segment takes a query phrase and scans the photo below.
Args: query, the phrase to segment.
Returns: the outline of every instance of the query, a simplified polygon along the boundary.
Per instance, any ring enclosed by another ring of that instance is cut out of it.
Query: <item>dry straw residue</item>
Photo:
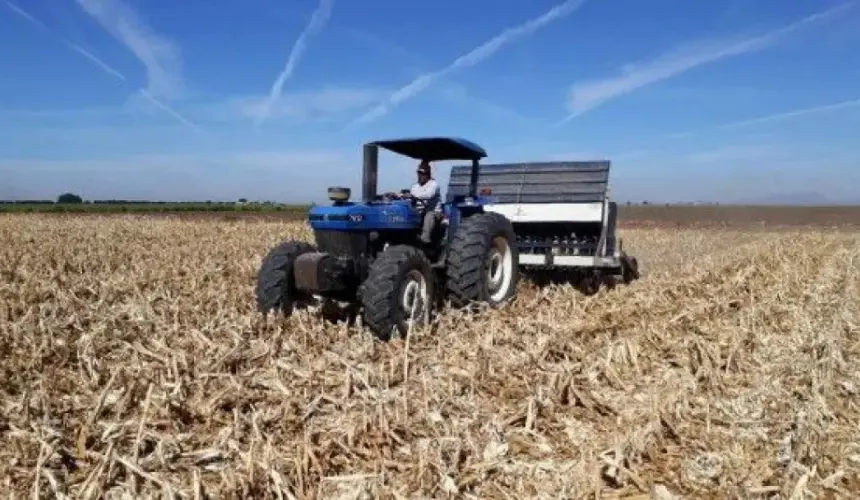
[[[631,230],[622,235],[644,269],[643,280],[586,298],[568,286],[537,287],[523,282],[518,300],[502,311],[468,315],[445,310],[433,327],[383,345],[356,328],[327,324],[308,311],[283,322],[262,322],[254,310],[252,287],[260,257],[283,236],[311,237],[303,224],[267,222],[184,222],[141,217],[76,219],[35,216],[0,217],[0,351],[3,361],[0,394],[0,489],[19,496],[92,498],[123,493],[136,497],[227,498],[613,498],[809,498],[816,495],[850,498],[860,491],[860,381],[858,327],[860,323],[860,237],[853,233]]]

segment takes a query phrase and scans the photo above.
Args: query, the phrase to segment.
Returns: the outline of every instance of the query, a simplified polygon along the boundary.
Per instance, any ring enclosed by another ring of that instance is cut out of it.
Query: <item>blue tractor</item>
[[[484,205],[493,201],[478,191],[479,161],[487,156],[485,150],[472,142],[460,138],[431,137],[376,141],[363,145],[362,201],[349,201],[349,188],[328,188],[331,206],[316,206],[310,210],[308,218],[314,233],[315,244],[302,241],[283,241],[266,255],[259,270],[256,295],[258,309],[264,313],[274,311],[287,315],[317,299],[352,304],[361,311],[364,324],[380,339],[388,340],[394,332],[405,334],[411,327],[427,324],[435,307],[446,297],[456,308],[482,302],[496,308],[513,297],[519,280],[518,251],[513,225],[504,215],[483,210]],[[472,162],[469,187],[466,193],[446,199],[430,245],[419,239],[424,213],[429,209],[418,199],[377,193],[378,153],[380,147],[414,159],[427,161],[466,160]]]

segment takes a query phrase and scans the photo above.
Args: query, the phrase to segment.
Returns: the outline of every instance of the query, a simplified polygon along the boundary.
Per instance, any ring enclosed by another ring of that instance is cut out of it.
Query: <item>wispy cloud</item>
[[[575,11],[584,4],[586,0],[569,0],[558,5],[541,15],[515,27],[507,29],[469,52],[457,58],[448,66],[440,70],[420,75],[407,85],[395,91],[383,102],[356,120],[355,123],[363,123],[371,121],[385,115],[391,108],[399,103],[416,95],[427,88],[440,78],[459,69],[476,65],[490,57],[506,45],[531,34],[542,27]]]
[[[4,0],[4,3],[14,12],[25,19],[32,23],[45,28],[47,27],[27,12],[15,4],[7,0]]]
[[[744,120],[721,125],[717,128],[736,128],[765,123],[782,121],[804,116],[821,113],[846,109],[856,107],[860,107],[860,98],[835,103],[811,107],[804,108],[791,111],[763,116]]]
[[[758,36],[742,39],[710,41],[700,41],[687,44],[646,63],[625,67],[622,75],[608,78],[574,84],[570,91],[567,104],[569,115],[559,123],[564,123],[610,101],[652,84],[669,79],[700,66],[728,58],[743,55],[764,49],[777,43],[784,37],[806,26],[832,17],[850,7],[854,3],[846,3],[830,9],[810,15],[793,23]]]
[[[315,90],[288,93],[278,96],[274,102],[263,96],[234,98],[207,107],[207,113],[213,119],[233,122],[238,114],[243,118],[255,118],[265,114],[270,119],[288,119],[294,121],[326,121],[344,113],[366,106],[385,95],[385,90],[369,88],[326,86]]]
[[[31,14],[12,2],[4,0],[4,3],[14,12],[29,22],[42,29],[47,33],[57,38],[75,52],[84,57],[111,76],[124,81],[126,80],[125,76],[120,72],[89,51],[77,44],[59,35],[45,25]]]
[[[199,133],[203,133],[202,129],[169,106],[154,97],[145,89],[141,88],[138,93],[146,100],[168,114],[169,114],[182,123]]]
[[[186,170],[191,171],[199,169],[200,165],[213,166],[246,170],[282,172],[286,168],[322,167],[336,163],[346,163],[353,160],[351,153],[333,149],[309,149],[307,150],[249,150],[164,154],[137,154],[77,159],[32,159],[0,158],[0,172],[15,171],[60,172],[71,170],[97,171],[107,173],[135,171],[149,172],[157,170],[170,171]]]
[[[197,151],[192,153],[156,154],[101,155],[59,159],[43,158],[0,158],[0,197],[7,199],[50,199],[65,191],[77,192],[87,199],[211,200],[234,200],[244,196],[251,199],[291,202],[325,201],[325,186],[341,182],[358,159],[354,150],[320,149],[290,150],[219,150]]]
[[[693,152],[685,155],[681,155],[681,161],[690,164],[720,164],[728,162],[747,161],[761,159],[766,159],[770,161],[777,161],[789,159],[797,152],[787,150],[783,145],[755,144],[731,144],[712,149]]]
[[[808,107],[785,112],[766,115],[717,125],[703,130],[689,131],[667,134],[666,138],[674,139],[691,137],[703,132],[717,130],[739,128],[766,123],[779,122],[807,116],[817,114],[843,110],[860,107],[860,98],[830,104]]]
[[[122,114],[121,110],[114,106],[92,106],[94,107],[72,108],[30,109],[25,108],[11,109],[0,109],[0,117],[17,120],[24,120],[34,118],[42,122],[46,120],[71,120],[77,122],[92,118],[100,120]]]
[[[184,85],[181,70],[181,58],[178,46],[166,37],[157,33],[144,22],[136,11],[120,0],[76,0],[80,8],[89,15],[136,56],[146,69],[147,77],[147,86],[146,91],[150,96],[160,98],[170,98],[178,96],[182,92]]]
[[[122,81],[126,81],[126,77],[121,73],[87,50],[76,44],[69,42],[70,48],[97,65],[97,66],[108,74]]]
[[[541,127],[546,125],[544,122],[522,114],[511,109],[478,97],[469,92],[464,86],[454,83],[448,83],[442,88],[440,94],[443,98],[459,106],[468,106],[476,108],[489,115],[496,117],[497,119],[514,120],[530,127]]]
[[[333,0],[320,0],[318,7],[314,12],[308,24],[300,34],[291,50],[284,68],[273,83],[267,98],[260,107],[255,122],[256,127],[262,124],[269,116],[281,94],[285,83],[292,74],[298,62],[307,48],[307,39],[321,31],[330,17],[333,6]]]
[[[506,119],[513,119],[531,126],[541,126],[545,124],[535,119],[523,115],[513,110],[500,105],[477,97],[468,91],[465,86],[452,82],[444,85],[439,94],[443,98],[459,106],[465,105],[476,108],[496,117],[502,117]],[[353,28],[341,28],[357,39],[394,59],[392,62],[402,70],[408,67],[410,72],[421,74],[418,68],[426,64],[426,60],[400,45],[377,34]],[[383,98],[386,96],[375,96],[374,100]],[[371,103],[362,103],[363,106]]]
[[[39,27],[52,36],[57,38],[71,49],[94,64],[107,74],[126,83],[127,77],[119,71],[88,50],[58,34],[28,12],[8,0],[4,0],[5,4],[14,12],[33,24]],[[137,93],[147,101],[198,132],[203,131],[174,109],[153,95],[151,89],[139,89]],[[112,0],[77,0],[79,4],[87,4],[101,17],[112,8]],[[135,24],[121,16],[115,30],[124,33],[131,33],[130,37],[134,38]],[[118,12],[125,14],[124,8],[121,4]],[[153,87],[151,79],[149,87]]]

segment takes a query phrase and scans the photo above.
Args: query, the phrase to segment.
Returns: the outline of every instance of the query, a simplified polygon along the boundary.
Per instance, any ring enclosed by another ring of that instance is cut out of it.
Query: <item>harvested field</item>
[[[264,324],[253,311],[253,284],[260,257],[284,235],[311,236],[300,222],[186,221],[147,217],[56,217],[37,215],[0,215],[0,351],[3,355],[0,394],[0,489],[18,496],[93,498],[123,493],[149,498],[168,493],[184,498],[584,498],[756,498],[855,497],[860,485],[860,235],[845,231],[625,229],[625,247],[641,260],[643,279],[587,298],[565,284],[539,289],[524,282],[518,300],[502,311],[469,317],[445,310],[432,328],[383,344],[355,328],[326,324],[307,311],[282,322]]]
[[[860,206],[787,206],[703,205],[634,205],[619,207],[619,215],[622,225],[629,227],[679,227],[683,228],[706,227],[745,228],[751,227],[762,228],[829,227],[831,228],[848,227],[856,228],[860,227]]]
[[[619,204],[619,226],[630,228],[721,228],[740,229],[744,228],[771,229],[810,227],[845,228],[854,229],[860,228],[860,206],[774,206],[692,205],[629,205]],[[304,221],[307,216],[307,209],[296,209],[255,212],[251,211],[180,211],[146,212],[147,217],[164,217],[177,220],[218,221],[267,221],[271,222]],[[94,211],[90,213],[51,214],[59,217],[102,217],[113,215]],[[121,218],[129,214],[117,213]]]

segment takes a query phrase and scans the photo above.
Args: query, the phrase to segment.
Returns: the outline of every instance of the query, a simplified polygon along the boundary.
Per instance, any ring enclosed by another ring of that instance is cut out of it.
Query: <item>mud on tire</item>
[[[368,277],[362,285],[359,294],[363,307],[363,320],[376,337],[384,341],[388,341],[395,330],[401,335],[406,335],[409,328],[409,317],[412,303],[410,299],[417,300],[415,315],[415,327],[429,323],[435,289],[435,276],[429,261],[421,251],[409,245],[395,245],[387,248],[372,264]]]
[[[462,222],[452,240],[447,257],[447,291],[452,303],[456,307],[464,307],[476,302],[488,303],[493,308],[515,296],[519,277],[519,253],[512,223],[501,214],[488,212],[470,216]]]
[[[256,292],[256,300],[258,311],[267,314],[272,311],[280,312],[286,316],[290,316],[297,305],[305,305],[312,297],[296,290],[293,273],[293,265],[296,258],[303,253],[316,251],[315,247],[308,243],[300,241],[285,241],[275,247],[264,257],[257,277]]]

